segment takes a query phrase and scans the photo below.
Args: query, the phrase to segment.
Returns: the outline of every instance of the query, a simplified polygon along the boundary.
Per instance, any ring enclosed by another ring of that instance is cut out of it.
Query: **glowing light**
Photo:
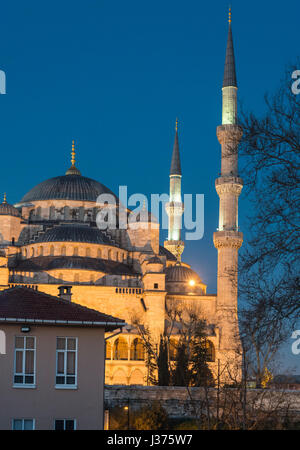
[[[189,282],[189,284],[191,287],[195,286],[195,280],[192,280],[192,278]]]

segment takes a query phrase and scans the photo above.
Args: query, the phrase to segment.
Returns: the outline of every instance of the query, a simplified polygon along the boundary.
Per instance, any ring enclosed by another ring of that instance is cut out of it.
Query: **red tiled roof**
[[[105,326],[106,331],[116,329],[125,324],[125,321],[114,317],[63,299],[59,297],[52,296],[39,291],[36,291],[30,288],[20,287],[14,287],[0,292],[0,322],[12,323],[21,322],[43,323],[46,325],[63,325],[86,326]]]

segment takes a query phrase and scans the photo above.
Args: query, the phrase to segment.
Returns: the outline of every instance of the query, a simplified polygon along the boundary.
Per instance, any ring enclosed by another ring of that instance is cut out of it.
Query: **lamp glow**
[[[193,280],[191,280],[190,279],[189,284],[191,287],[195,286],[195,281]]]

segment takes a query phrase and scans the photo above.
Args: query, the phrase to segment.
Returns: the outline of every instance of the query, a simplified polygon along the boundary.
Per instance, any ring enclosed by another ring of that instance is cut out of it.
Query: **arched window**
[[[169,357],[170,361],[174,361],[176,360],[177,352],[177,347],[176,340],[171,338],[169,342]]]
[[[61,255],[64,256],[66,255],[66,248],[64,245],[61,249]]]
[[[208,362],[214,362],[215,360],[215,349],[214,345],[211,341],[207,340],[206,339],[205,344],[207,359]]]
[[[140,361],[144,360],[144,346],[142,340],[139,338],[135,338],[131,344],[130,351],[130,359],[133,360]]]
[[[101,249],[98,249],[97,254],[97,258],[101,258],[102,256],[102,254]]]
[[[109,360],[111,359],[111,349],[112,351],[111,343],[108,341],[106,341],[106,359]]]
[[[92,249],[88,248],[86,250],[86,257],[90,257],[91,255],[91,250]]]
[[[28,249],[24,248],[23,253],[23,254],[26,259],[27,255],[27,250]]]
[[[128,358],[128,346],[126,341],[124,338],[120,337],[115,340],[113,348],[113,359],[116,360],[127,360]]]
[[[35,212],[36,219],[41,219],[41,207],[38,207]]]
[[[41,245],[39,248],[39,255],[42,256],[43,256],[43,248]]]
[[[34,257],[34,248],[31,248],[31,257]]]
[[[75,247],[73,251],[73,256],[78,256],[78,247]]]
[[[108,252],[108,259],[112,259],[112,252],[110,249]]]
[[[54,247],[52,244],[50,247],[50,256],[54,256]]]

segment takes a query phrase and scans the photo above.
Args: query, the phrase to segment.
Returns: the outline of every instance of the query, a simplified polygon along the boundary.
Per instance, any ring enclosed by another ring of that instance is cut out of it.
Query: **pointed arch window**
[[[121,337],[115,340],[113,350],[113,359],[116,360],[128,360],[128,345],[125,339]]]
[[[130,358],[131,360],[140,361],[144,360],[144,346],[142,340],[139,338],[135,338],[131,344],[130,351]]]

